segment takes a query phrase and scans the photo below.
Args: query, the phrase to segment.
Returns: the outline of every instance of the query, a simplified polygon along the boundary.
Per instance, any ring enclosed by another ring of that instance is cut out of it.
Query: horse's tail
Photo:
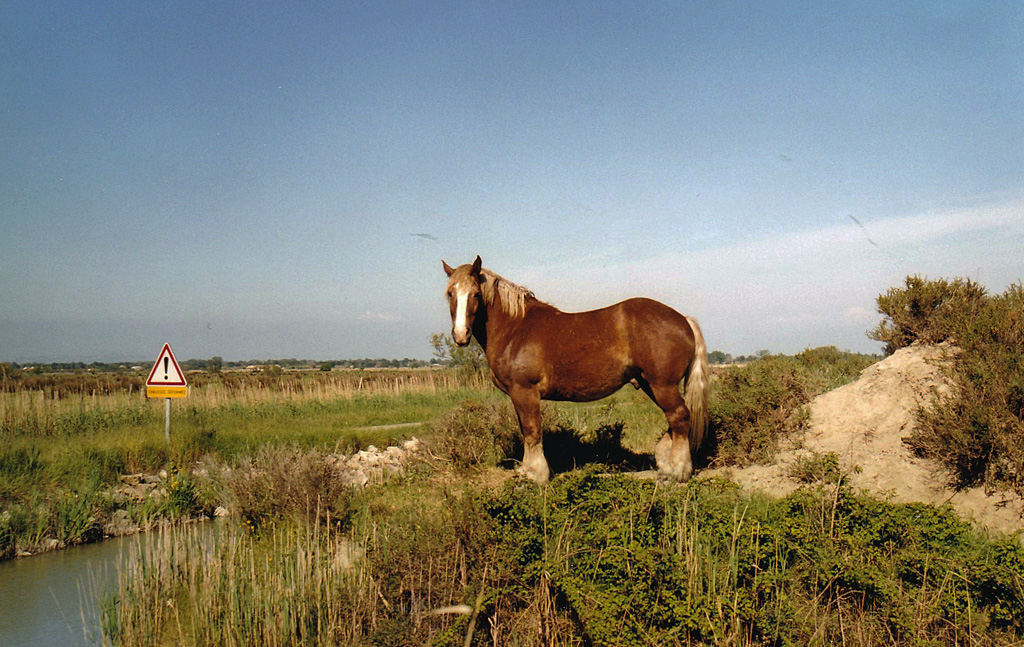
[[[691,327],[695,340],[694,354],[685,375],[683,400],[690,412],[690,442],[691,452],[695,452],[701,445],[706,434],[709,422],[708,395],[710,383],[710,377],[705,339],[697,322],[693,317],[687,316],[686,318]]]

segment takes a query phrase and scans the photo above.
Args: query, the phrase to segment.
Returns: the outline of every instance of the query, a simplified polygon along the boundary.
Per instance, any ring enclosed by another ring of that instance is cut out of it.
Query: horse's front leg
[[[524,445],[524,455],[521,467],[523,473],[531,479],[540,484],[548,482],[550,478],[550,470],[543,451],[539,393],[535,389],[523,388],[510,389],[509,394],[515,408],[523,437]]]

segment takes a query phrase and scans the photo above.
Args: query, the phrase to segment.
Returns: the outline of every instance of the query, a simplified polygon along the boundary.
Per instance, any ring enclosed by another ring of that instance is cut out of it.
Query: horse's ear
[[[471,274],[478,277],[480,273],[482,263],[481,256],[477,255],[471,269]]]
[[[443,267],[446,274],[450,278],[454,271],[454,269],[448,265],[446,261],[442,260]]]

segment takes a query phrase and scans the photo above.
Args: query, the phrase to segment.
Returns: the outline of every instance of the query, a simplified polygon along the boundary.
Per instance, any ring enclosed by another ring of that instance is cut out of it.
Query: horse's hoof
[[[656,479],[660,482],[668,484],[683,484],[689,481],[692,475],[692,468],[688,471],[681,466],[677,467],[670,467],[667,469],[658,468],[656,475]]]
[[[519,465],[513,469],[514,474],[516,479],[528,480],[539,485],[545,484],[549,482],[549,478],[543,478],[529,471],[521,465]]]

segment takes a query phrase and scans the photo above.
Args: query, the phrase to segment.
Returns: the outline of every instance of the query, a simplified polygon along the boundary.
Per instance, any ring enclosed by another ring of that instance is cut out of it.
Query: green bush
[[[834,452],[828,452],[824,454],[817,453],[804,457],[799,457],[789,466],[788,476],[801,483],[810,484],[821,482],[826,483],[840,483],[843,478],[838,455]]]
[[[877,299],[878,311],[886,317],[868,336],[885,344],[885,352],[887,356],[917,340],[926,343],[938,343],[951,339],[958,339],[966,326],[975,318],[985,301],[986,293],[985,288],[969,279],[956,278],[950,282],[944,279],[930,280],[917,276],[908,276],[905,280],[905,288],[891,288]]]
[[[959,487],[983,484],[990,487],[1008,487],[1024,495],[1024,288],[1019,284],[1012,285],[1002,294],[989,296],[977,283],[962,279],[930,281],[908,276],[905,289],[892,289],[878,298],[879,310],[886,318],[874,333],[875,338],[886,342],[889,352],[915,341],[933,342],[952,340],[960,350],[951,369],[954,385],[954,397],[937,399],[931,407],[922,408],[918,413],[918,427],[906,441],[916,452],[944,463],[954,484]]]
[[[101,538],[102,531],[93,513],[97,506],[94,500],[98,494],[94,491],[85,491],[81,492],[64,492],[54,497],[50,502],[49,511],[52,527],[58,541],[68,545],[93,541]]]
[[[16,552],[16,542],[19,532],[14,523],[11,511],[6,510],[0,514],[0,561],[2,561],[13,558]]]
[[[171,518],[186,518],[203,515],[205,511],[200,501],[199,487],[193,478],[179,473],[171,474],[163,484],[166,494],[166,514]]]
[[[565,645],[569,635],[592,645],[709,644],[840,644],[854,630],[872,644],[945,644],[976,641],[990,643],[1021,636],[1024,624],[1024,549],[1016,539],[985,541],[949,509],[920,504],[900,505],[868,498],[840,485],[805,489],[778,501],[753,498],[722,480],[696,480],[683,487],[661,490],[653,483],[599,474],[587,467],[554,480],[546,491],[511,482],[486,504],[492,522],[491,571],[500,574],[485,612],[494,621],[532,612],[541,626],[560,627]],[[538,597],[553,601],[545,610]]]

